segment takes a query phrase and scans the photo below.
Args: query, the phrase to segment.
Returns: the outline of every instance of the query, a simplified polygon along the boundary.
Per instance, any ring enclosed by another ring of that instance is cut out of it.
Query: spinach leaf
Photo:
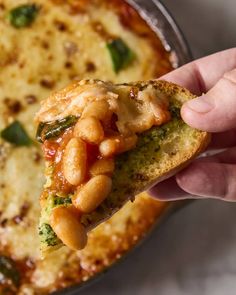
[[[135,56],[134,52],[130,49],[122,39],[118,38],[113,40],[112,41],[107,43],[107,49],[108,49],[112,60],[113,66],[114,71],[117,73],[121,70],[127,66],[134,60]]]
[[[15,121],[12,123],[3,130],[1,132],[1,134],[0,134],[3,139],[17,146],[28,146],[32,144],[32,142],[21,123],[19,121]]]
[[[8,15],[9,20],[12,26],[16,27],[14,28],[19,28],[26,27],[32,24],[32,23],[35,19],[39,11],[39,7],[37,5],[33,4],[24,4],[10,10],[10,11]]]
[[[20,274],[16,267],[15,263],[14,262],[11,258],[4,256],[0,256],[0,274],[5,278],[10,280],[15,286],[19,286],[20,280]]]
[[[40,123],[38,127],[36,135],[36,139],[40,142],[42,142],[47,139],[58,137],[61,133],[63,131],[70,127],[76,123],[78,119],[76,116],[72,116],[72,115],[57,121],[48,123]]]

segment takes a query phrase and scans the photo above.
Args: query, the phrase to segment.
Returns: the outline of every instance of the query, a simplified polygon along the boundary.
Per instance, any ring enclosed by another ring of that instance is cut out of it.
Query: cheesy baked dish
[[[92,79],[109,80],[118,84],[127,81],[147,80],[158,77],[171,70],[170,53],[165,50],[160,40],[138,13],[123,0],[31,0],[0,0],[0,169],[0,294],[47,294],[74,284],[79,284],[90,279],[116,261],[135,245],[163,215],[170,205],[153,200],[145,193],[133,202],[129,202],[109,220],[88,233],[88,245],[82,251],[74,252],[65,247],[49,255],[46,260],[41,260],[38,232],[38,222],[40,214],[38,199],[44,184],[44,161],[39,144],[35,141],[36,127],[32,122],[35,114],[39,109],[40,101],[48,97],[51,92],[63,88],[73,80]]]

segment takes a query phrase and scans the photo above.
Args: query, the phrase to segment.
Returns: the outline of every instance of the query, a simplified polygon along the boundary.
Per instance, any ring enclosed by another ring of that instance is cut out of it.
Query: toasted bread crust
[[[187,154],[181,159],[183,163],[179,164],[175,163],[176,162],[172,163],[172,168],[168,171],[162,173],[158,176],[157,177],[155,181],[150,183],[151,184],[147,186],[145,190],[149,189],[150,188],[156,184],[162,181],[171,177],[189,165],[189,163],[205,150],[209,144],[211,139],[211,134],[207,132],[205,132],[199,131],[197,141],[198,144],[196,146],[189,150],[188,154]],[[174,83],[168,82],[164,80],[152,80],[156,86],[160,89],[160,91],[168,95],[169,96],[173,96],[181,94],[181,96],[185,97],[185,100],[189,100],[197,97],[189,91],[189,90]]]

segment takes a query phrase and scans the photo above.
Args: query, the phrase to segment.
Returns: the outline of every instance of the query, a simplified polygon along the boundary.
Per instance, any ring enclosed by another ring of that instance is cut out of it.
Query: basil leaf
[[[121,70],[127,66],[134,60],[135,56],[134,52],[126,45],[122,39],[118,38],[119,39],[115,39],[110,42],[107,43],[107,49],[108,49],[112,60],[113,66],[114,71],[117,73]]]
[[[20,280],[20,274],[16,267],[15,263],[14,262],[11,258],[4,256],[0,256],[0,274],[5,278],[11,281],[15,286],[19,286]]]
[[[8,18],[12,26],[13,26],[16,28],[20,28],[29,26],[35,19],[39,11],[39,7],[35,4],[24,4],[12,9],[9,13],[8,16]]]
[[[23,127],[20,122],[16,121],[14,121],[14,122],[5,128],[1,133],[1,137],[5,140],[17,146],[28,146],[32,144],[32,142],[30,138]]]
[[[57,121],[48,123],[43,123],[41,122],[38,127],[36,135],[36,139],[40,142],[42,142],[47,139],[58,137],[61,133],[63,131],[70,127],[76,123],[78,119],[76,116],[72,116],[72,115]]]

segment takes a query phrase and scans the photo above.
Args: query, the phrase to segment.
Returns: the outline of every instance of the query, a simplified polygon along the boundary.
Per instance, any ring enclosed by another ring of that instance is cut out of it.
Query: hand
[[[170,200],[205,197],[224,199],[228,201],[236,201],[236,48],[234,48],[197,60],[178,69],[160,78],[178,84],[187,88],[192,92],[200,97],[187,102],[183,106],[181,110],[181,115],[184,121],[189,125],[195,128],[213,133],[211,143],[208,149],[227,149],[215,155],[197,159],[185,169],[173,177],[157,185],[150,190],[150,194],[161,200]]]

